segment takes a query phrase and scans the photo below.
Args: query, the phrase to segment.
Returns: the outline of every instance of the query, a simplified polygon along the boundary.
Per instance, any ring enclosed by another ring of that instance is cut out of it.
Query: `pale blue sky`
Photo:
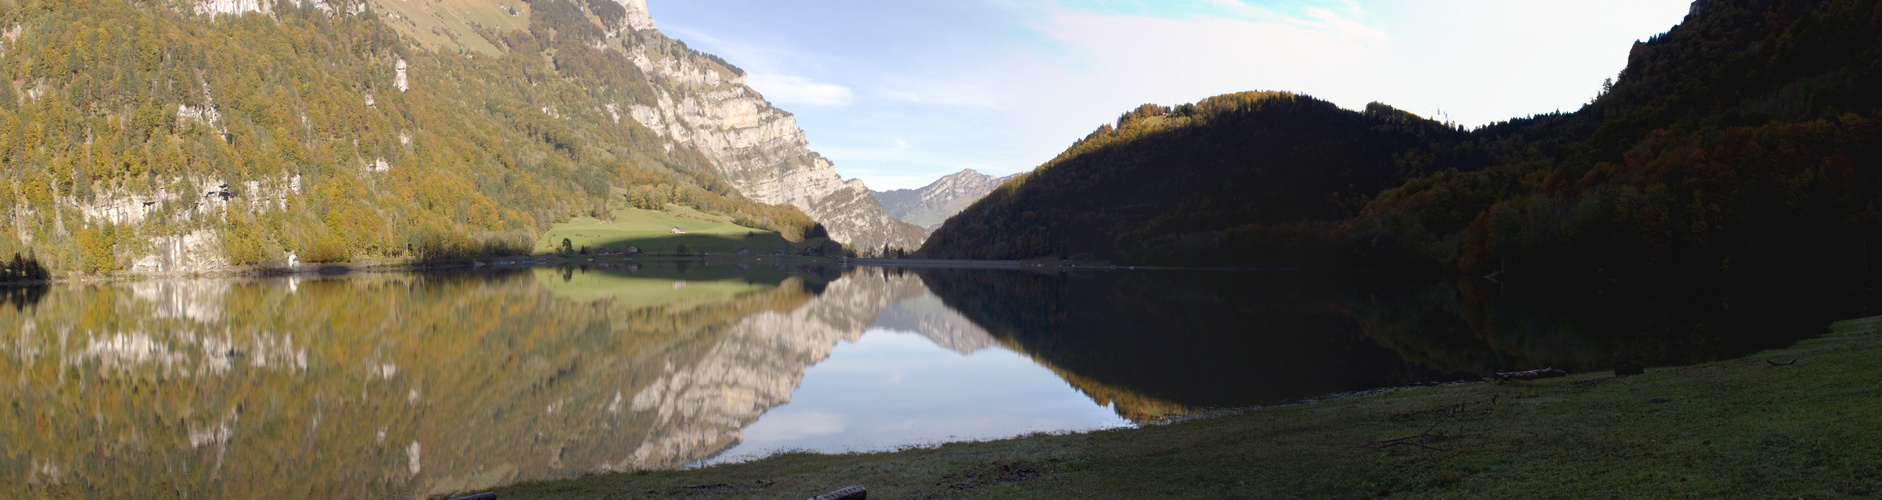
[[[1311,95],[1356,110],[1372,100],[1470,126],[1548,111],[1576,109],[1623,67],[1632,42],[1666,31],[1685,17],[1688,0],[1587,0],[1575,2],[1511,0],[1276,0],[1066,1],[648,0],[657,28],[699,50],[720,55],[751,74],[751,85],[779,107],[795,114],[813,149],[834,160],[841,176],[862,178],[873,189],[913,188],[966,167],[998,176],[1032,169],[1098,126],[1141,103],[1173,105],[1240,90],[1285,90]]]

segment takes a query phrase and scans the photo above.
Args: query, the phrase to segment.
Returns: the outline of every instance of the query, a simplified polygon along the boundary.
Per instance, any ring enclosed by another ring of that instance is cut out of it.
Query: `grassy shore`
[[[753,462],[690,470],[648,471],[519,484],[497,491],[501,498],[806,498],[852,484],[866,485],[871,498],[1266,498],[1305,497],[1484,498],[1837,497],[1882,496],[1882,316],[1835,323],[1825,336],[1741,359],[1662,369],[1627,378],[1596,372],[1543,380],[1408,388],[1308,403],[1237,411],[1165,425],[1066,435],[1037,435],[999,441],[962,443],[884,453],[833,455],[788,453]]]

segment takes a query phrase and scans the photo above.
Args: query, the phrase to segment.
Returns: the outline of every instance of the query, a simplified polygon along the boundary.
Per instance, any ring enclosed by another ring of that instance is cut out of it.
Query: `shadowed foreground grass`
[[[648,471],[514,485],[498,492],[502,498],[806,498],[850,484],[866,484],[871,498],[1037,497],[1050,498],[1403,497],[1407,498],[1670,497],[1837,497],[1882,495],[1882,316],[1836,323],[1825,336],[1742,359],[1647,371],[1645,375],[1617,378],[1605,372],[1545,380],[1411,388],[1343,399],[1249,410],[1162,426],[1066,435],[1046,435],[871,454],[785,454],[750,463],[677,471]]]

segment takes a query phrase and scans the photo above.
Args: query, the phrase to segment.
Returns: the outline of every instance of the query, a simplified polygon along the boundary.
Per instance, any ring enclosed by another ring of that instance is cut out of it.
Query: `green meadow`
[[[631,245],[648,254],[678,254],[680,245],[685,245],[690,254],[732,254],[741,249],[748,249],[754,254],[770,254],[778,250],[794,251],[803,247],[821,245],[827,238],[812,238],[793,243],[775,232],[741,226],[733,223],[727,218],[696,211],[686,207],[678,207],[668,212],[629,209],[615,210],[613,219],[605,221],[586,216],[555,224],[534,242],[533,251],[538,254],[555,253],[565,238],[576,251],[585,247],[592,250],[623,249]],[[680,228],[685,233],[676,233],[673,228]]]

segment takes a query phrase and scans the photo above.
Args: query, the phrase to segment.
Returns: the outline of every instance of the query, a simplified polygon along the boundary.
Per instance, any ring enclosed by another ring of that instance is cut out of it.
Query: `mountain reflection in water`
[[[1616,359],[1629,359],[1653,366],[1692,363],[1741,356],[1821,334],[1835,318],[1861,316],[1819,290],[1747,284],[1729,290],[1622,287],[1527,300],[1504,297],[1496,284],[1473,278],[1437,283],[1366,283],[1303,272],[962,270],[941,268],[921,271],[925,283],[946,305],[989,331],[1002,345],[1035,358],[1101,404],[1114,405],[1122,416],[1141,422],[1206,408],[1268,404],[1325,394],[1396,385],[1480,379],[1495,372],[1555,367],[1578,371],[1609,370]]]
[[[1295,274],[1139,272],[1036,273],[1019,271],[847,269],[697,262],[635,264],[436,274],[380,274],[313,279],[199,280],[53,286],[0,308],[0,390],[9,402],[0,421],[0,490],[17,496],[104,498],[145,496],[414,498],[588,472],[672,467],[787,448],[885,449],[952,439],[995,438],[1037,430],[1077,430],[1148,421],[1209,407],[1261,404],[1352,389],[1460,378],[1545,364],[1591,370],[1619,355],[1656,363],[1690,362],[1777,344],[1818,332],[1829,319],[1805,304],[1785,304],[1800,320],[1736,316],[1696,297],[1697,314],[1656,314],[1604,309],[1593,315],[1558,314],[1503,300],[1473,282],[1384,289],[1351,287]],[[1762,327],[1779,335],[1749,336],[1725,325]],[[1645,302],[1643,308],[1673,310],[1685,302]]]

